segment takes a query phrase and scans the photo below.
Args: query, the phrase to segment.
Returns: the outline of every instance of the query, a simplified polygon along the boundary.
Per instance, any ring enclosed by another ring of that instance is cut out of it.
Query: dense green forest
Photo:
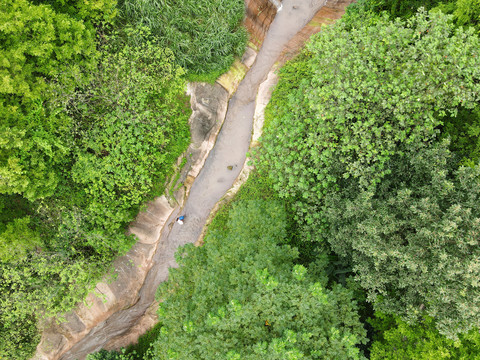
[[[46,317],[59,315],[73,308],[109,270],[113,259],[127,252],[135,240],[125,235],[125,228],[146,201],[161,193],[179,155],[184,152],[190,141],[188,118],[191,112],[185,92],[187,78],[213,79],[233,63],[233,57],[243,53],[247,35],[241,24],[244,14],[243,1],[184,2],[181,6],[172,0],[162,2],[162,8],[154,1],[118,2],[114,0],[94,1],[72,0],[7,0],[0,3],[0,314],[0,359],[26,359],[32,354],[39,340],[38,321]],[[151,14],[156,17],[160,12],[172,20],[184,21],[188,26],[179,27],[177,22],[151,21]],[[208,57],[198,51],[202,46],[212,50]],[[220,18],[224,25],[213,28],[211,22]],[[191,46],[197,47],[192,55]]]
[[[233,201],[221,209],[209,227],[203,247],[186,246],[177,250],[178,269],[171,269],[169,280],[157,290],[159,322],[138,344],[118,352],[103,351],[89,355],[88,360],[219,359],[480,359],[480,250],[480,105],[480,2],[476,0],[361,0],[349,6],[344,17],[312,38],[300,55],[285,65],[266,111],[264,134],[251,155],[256,168]],[[114,258],[127,252],[135,240],[125,235],[125,228],[146,201],[161,193],[176,160],[189,144],[187,81],[211,81],[226,70],[245,47],[246,33],[240,24],[245,12],[243,0],[160,1],[4,0],[0,6],[0,359],[29,359],[39,340],[39,321],[71,310],[110,269]]]
[[[103,351],[89,356],[90,360],[193,359],[480,359],[479,275],[480,201],[479,133],[480,116],[480,41],[478,35],[480,3],[474,0],[461,0],[444,3],[433,1],[360,0],[348,8],[344,18],[313,37],[299,56],[285,65],[266,111],[266,121],[261,142],[251,153],[256,168],[233,201],[219,211],[209,228],[203,247],[185,246],[176,253],[181,267],[171,270],[169,281],[158,288],[159,322],[138,344],[119,353]]]

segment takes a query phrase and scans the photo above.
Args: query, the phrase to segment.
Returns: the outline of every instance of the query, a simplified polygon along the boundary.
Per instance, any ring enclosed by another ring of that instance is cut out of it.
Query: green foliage
[[[68,256],[65,252],[37,252],[14,262],[6,263],[2,262],[0,268],[0,357],[10,359],[28,359],[35,348],[40,336],[36,328],[37,318],[56,315],[70,310],[92,290],[96,282],[103,273],[106,265],[97,259],[93,258],[88,259],[72,255]]]
[[[158,336],[159,336],[162,324],[158,322],[154,327],[138,338],[138,342],[136,344],[130,345],[126,348],[126,354],[131,354],[135,360],[153,360],[152,355],[152,349],[153,343]]]
[[[344,23],[347,30],[351,30],[351,28],[356,26],[358,23],[362,22],[368,25],[373,25],[382,15],[374,10],[373,1],[371,0],[359,0],[352,3],[347,7],[343,16],[341,20]]]
[[[1,303],[2,307],[1,319],[4,324],[8,325],[16,322],[20,319],[27,318],[34,315],[53,316],[70,310],[93,289],[98,278],[103,274],[105,267],[98,259],[77,257],[73,256],[68,257],[60,252],[56,253],[39,252],[30,254],[29,256],[14,263],[2,263],[2,268],[0,274]]]
[[[28,217],[18,218],[7,224],[6,229],[2,232],[0,232],[0,261],[5,262],[15,261],[24,257],[28,252],[28,251],[37,247],[41,246],[42,242],[38,233],[37,233],[29,226],[31,219]]]
[[[380,19],[370,26],[360,22],[348,32],[341,21],[316,35],[299,58],[286,65],[280,74],[281,80],[266,111],[267,124],[263,137],[259,166],[268,168],[276,190],[283,196],[297,200],[298,218],[303,219],[316,231],[324,226],[318,205],[327,192],[334,191],[342,179],[354,177],[364,189],[373,189],[390,170],[386,164],[393,155],[401,153],[401,144],[432,141],[437,136],[442,117],[455,114],[459,106],[471,110],[476,104],[480,90],[479,38],[470,31],[456,30],[445,14],[420,12],[408,21]]]
[[[478,28],[480,24],[480,0],[456,0],[456,7],[453,14],[458,25],[462,25],[463,26],[468,25],[472,25]]]
[[[58,111],[50,111],[43,106],[44,99],[52,96],[50,82],[60,82],[65,91],[71,91],[89,78],[84,73],[94,69],[96,62],[96,50],[92,31],[87,30],[83,22],[71,18],[64,14],[57,14],[50,7],[43,5],[33,5],[26,0],[14,1],[9,0],[0,4],[0,41],[3,45],[0,51],[0,114],[2,121],[0,128],[0,193],[21,194],[30,200],[48,197],[53,194],[60,179],[59,167],[69,150],[65,143],[64,133],[69,127],[69,119]]]
[[[352,7],[364,8],[366,12],[377,13],[384,11],[393,19],[399,17],[405,19],[413,16],[417,12],[418,8],[422,7],[429,10],[442,3],[442,0],[360,0]]]
[[[233,207],[234,203],[249,200],[275,200],[283,203],[286,207],[287,205],[284,200],[279,199],[277,195],[273,190],[273,183],[267,174],[262,173],[260,169],[255,169],[250,172],[247,182],[242,185],[235,196],[231,201],[220,207],[208,228],[209,230],[228,231],[228,225],[229,213]]]
[[[212,73],[216,77],[227,70],[233,62],[234,56],[241,55],[245,47],[247,36],[246,31],[241,25],[244,14],[244,0],[188,0],[180,1],[168,0],[159,2],[152,0],[143,1],[137,0],[125,0],[120,3],[120,8],[126,21],[132,24],[146,26],[150,29],[162,46],[170,48],[174,53],[177,61],[181,66],[188,70],[197,81],[212,78]]]
[[[419,144],[402,155],[394,156],[386,165],[391,171],[374,192],[361,189],[357,183],[350,179],[344,181],[338,192],[326,196],[323,214],[329,224],[329,231],[325,235],[335,252],[351,261],[357,280],[367,292],[369,300],[377,311],[396,314],[406,321],[412,322],[425,313],[434,318],[441,334],[454,338],[460,333],[465,333],[474,327],[480,327],[478,314],[480,303],[478,298],[480,270],[479,262],[480,202],[480,166],[457,168],[446,143],[435,146],[425,147]]]
[[[452,14],[455,22],[458,26],[463,26],[465,27],[472,26],[478,29],[480,25],[480,0],[457,0],[455,1],[451,1],[444,3],[439,4],[436,9],[448,14]]]
[[[370,21],[377,15],[384,11],[392,19],[399,18],[406,19],[414,15],[420,7],[429,10],[441,11],[446,14],[451,14],[456,25],[465,27],[472,26],[478,29],[480,22],[480,0],[384,0],[360,0],[347,7],[346,14],[344,18],[345,22],[350,23],[356,20],[361,20],[363,15],[363,20]]]
[[[0,125],[0,192],[8,194],[19,194],[31,201],[51,196],[55,191],[61,177],[61,168],[64,163],[65,158],[70,152],[65,140],[65,131],[69,131],[70,119],[63,114],[54,114],[48,115],[40,100],[27,104],[28,109],[26,114],[8,114],[16,116],[7,116],[7,121]]]
[[[381,330],[380,338],[372,344],[371,357],[372,360],[406,360],[415,359],[422,360],[445,359],[468,360],[476,360],[480,359],[480,335],[477,329],[473,329],[467,334],[461,335],[459,339],[455,341],[447,338],[439,334],[435,327],[433,319],[429,317],[424,317],[415,325],[409,325],[400,319],[377,313],[377,317],[372,322],[376,330]]]
[[[171,170],[171,165],[189,144],[188,119],[190,111],[186,111],[186,100],[183,94],[185,87],[182,69],[175,65],[173,55],[168,49],[163,49],[145,40],[135,46],[126,45],[119,49],[106,47],[100,61],[98,74],[85,93],[77,93],[74,99],[75,107],[70,108],[71,116],[76,120],[75,127],[78,148],[75,152],[76,160],[72,167],[71,175],[74,182],[80,186],[84,195],[84,206],[89,214],[89,221],[109,232],[118,232],[132,217],[142,202],[153,193],[154,188],[158,194],[162,189],[158,185],[164,183]],[[90,244],[98,249],[99,244]]]
[[[86,360],[135,360],[134,354],[126,354],[124,350],[120,352],[112,351],[101,350],[100,352],[95,353],[87,355],[87,356]]]
[[[34,316],[30,316],[11,323],[4,323],[0,317],[0,359],[30,359],[34,352],[37,344],[40,339],[40,334],[37,329],[36,320]]]
[[[19,100],[28,100],[42,98],[47,86],[46,79],[50,80],[62,75],[63,86],[73,87],[77,82],[76,78],[80,76],[82,68],[91,70],[95,67],[94,55],[96,51],[93,32],[87,29],[83,22],[74,19],[64,14],[57,13],[48,6],[42,5],[34,5],[26,0],[4,0],[0,6],[0,41],[2,45],[0,52],[0,75],[1,81],[0,92],[3,105],[0,108],[3,113],[5,108],[15,116]]]
[[[356,307],[351,298],[351,294],[340,286],[336,286],[331,290],[325,288],[322,282],[315,282],[304,267],[299,265],[293,266],[298,251],[288,245],[277,245],[285,236],[285,215],[282,206],[273,201],[250,201],[234,207],[228,224],[229,232],[210,232],[205,241],[205,245],[199,248],[189,245],[177,252],[178,269],[171,269],[168,282],[159,287],[158,297],[162,302],[159,312],[161,327],[159,336],[154,345],[154,359],[328,359],[332,358],[351,359],[363,358],[355,345],[364,341],[364,331],[356,314]]]
[[[57,12],[61,12],[69,14],[70,16],[79,18],[89,23],[91,22],[97,25],[102,25],[109,24],[113,22],[118,13],[117,6],[117,0],[97,0],[93,1],[85,0],[38,0],[38,2],[51,5]]]
[[[462,158],[461,164],[472,166],[480,161],[480,106],[472,110],[462,109],[460,108],[456,117],[448,117],[443,121],[444,125],[442,131],[442,137],[451,139],[451,149]]]

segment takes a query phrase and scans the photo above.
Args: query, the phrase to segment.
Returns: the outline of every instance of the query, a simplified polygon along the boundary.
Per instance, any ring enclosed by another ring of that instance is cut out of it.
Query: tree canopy
[[[333,251],[347,261],[376,309],[401,316],[404,320],[413,321],[424,312],[435,318],[436,325],[442,334],[452,337],[478,326],[478,285],[475,279],[479,276],[477,244],[480,213],[477,206],[479,190],[478,166],[457,168],[462,155],[475,156],[476,141],[462,154],[449,152],[447,142],[437,143],[440,137],[449,138],[448,130],[458,112],[475,113],[480,93],[479,40],[472,29],[466,30],[453,26],[450,17],[441,13],[420,11],[408,20],[390,20],[384,16],[368,21],[339,22],[316,35],[298,58],[285,66],[280,73],[281,79],[267,108],[267,120],[257,165],[269,169],[269,175],[280,195],[293,202],[297,210],[296,218],[303,228],[302,239],[328,242]],[[457,139],[470,140],[458,131]],[[466,127],[474,131],[476,120]]]
[[[363,358],[356,345],[364,341],[365,332],[358,319],[356,308],[349,291],[338,285],[330,289],[325,288],[325,282],[320,279],[314,279],[303,266],[293,264],[298,253],[295,248],[281,244],[285,235],[285,215],[281,206],[274,202],[251,201],[238,205],[232,210],[228,224],[229,232],[212,232],[205,240],[205,245],[197,249],[192,245],[184,247],[177,255],[179,269],[171,269],[168,282],[159,287],[158,298],[162,302],[159,312],[162,327],[153,349],[155,359],[329,359],[333,358],[352,359]]]
[[[335,182],[342,178],[355,177],[364,188],[371,188],[390,170],[384,164],[393,155],[400,151],[398,144],[429,141],[436,137],[441,120],[446,114],[456,114],[458,107],[474,108],[478,99],[480,87],[478,80],[480,76],[479,39],[471,31],[456,30],[445,14],[419,12],[416,16],[406,21],[397,20],[392,23],[384,17],[372,25],[359,23],[348,32],[341,21],[319,33],[309,42],[302,56],[281,70],[282,81],[278,86],[267,109],[267,121],[259,163],[268,167],[281,195],[298,199],[302,203],[316,204],[326,191],[335,187]]]

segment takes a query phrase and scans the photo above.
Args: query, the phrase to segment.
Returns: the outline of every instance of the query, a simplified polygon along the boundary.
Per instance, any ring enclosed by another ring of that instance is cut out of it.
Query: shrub
[[[219,75],[227,70],[233,62],[234,56],[242,54],[246,45],[247,34],[241,24],[244,14],[244,0],[186,0],[181,2],[170,0],[159,2],[152,0],[125,0],[120,3],[120,8],[126,21],[132,24],[147,26],[152,32],[161,46],[170,48],[174,52],[177,63],[189,71],[196,80],[210,79],[212,74]]]

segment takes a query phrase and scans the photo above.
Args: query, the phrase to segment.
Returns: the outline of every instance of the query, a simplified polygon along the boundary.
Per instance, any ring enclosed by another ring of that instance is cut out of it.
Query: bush
[[[348,7],[354,9],[364,9],[360,11],[364,11],[377,14],[381,12],[386,12],[392,20],[398,17],[406,19],[414,15],[421,6],[426,10],[429,10],[444,2],[444,0],[360,0]],[[446,3],[450,3],[455,0],[447,0]],[[347,15],[351,15],[349,13],[350,9],[347,10]]]
[[[75,158],[71,171],[72,180],[83,196],[82,202],[76,205],[87,211],[90,223],[110,233],[118,233],[128,221],[132,220],[142,203],[153,195],[163,192],[163,184],[172,170],[171,165],[190,143],[188,120],[190,113],[187,100],[184,95],[185,83],[183,70],[175,64],[172,52],[151,43],[146,33],[139,45],[125,45],[120,48],[105,47],[96,78],[84,92],[77,92],[71,102],[74,106],[69,107],[70,115],[74,120],[76,143]],[[97,251],[105,245],[90,243]],[[127,37],[140,36],[127,30]],[[118,248],[119,244],[109,243],[112,248]]]
[[[87,356],[86,360],[135,360],[134,354],[126,354],[124,350],[120,352],[112,351],[101,350],[101,351],[87,355]]]
[[[159,2],[151,0],[142,1],[138,0],[123,0],[119,5],[125,20],[129,23],[148,27],[152,32],[161,46],[170,48],[174,52],[177,63],[186,69],[197,81],[206,78],[211,79],[213,73],[217,77],[228,69],[233,62],[235,56],[241,55],[245,49],[247,34],[241,24],[244,14],[244,0],[186,0],[181,2],[170,0]]]

